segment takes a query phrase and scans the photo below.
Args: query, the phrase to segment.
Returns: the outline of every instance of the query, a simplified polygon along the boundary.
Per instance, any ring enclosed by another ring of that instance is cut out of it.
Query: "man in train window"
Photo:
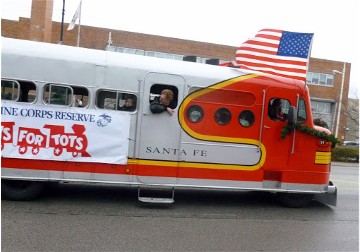
[[[174,98],[173,92],[169,89],[165,89],[161,91],[160,97],[156,97],[151,103],[150,105],[150,109],[152,113],[161,113],[165,111],[167,111],[171,116],[174,112],[174,111],[170,106],[170,104],[173,100],[173,96]]]
[[[278,120],[283,121],[287,120],[287,114],[283,113],[282,110],[282,99],[278,98],[276,98],[271,100],[270,99],[268,113],[269,117],[273,120]]]

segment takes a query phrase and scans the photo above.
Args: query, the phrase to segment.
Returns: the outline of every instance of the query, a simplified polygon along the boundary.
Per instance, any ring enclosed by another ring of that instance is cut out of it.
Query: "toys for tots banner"
[[[8,102],[1,102],[1,149],[3,157],[31,159],[53,160],[85,162],[93,162],[123,164],[127,163],[130,124],[130,114],[126,113],[104,110],[100,110],[76,108],[69,108],[45,106],[41,106]]]

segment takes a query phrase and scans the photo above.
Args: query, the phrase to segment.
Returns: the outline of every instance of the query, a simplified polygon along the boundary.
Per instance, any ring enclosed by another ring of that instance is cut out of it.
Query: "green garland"
[[[300,131],[326,140],[332,143],[332,147],[336,147],[334,146],[339,143],[338,139],[332,134],[329,135],[324,132],[319,131],[310,127],[302,125],[299,123],[295,123],[297,124],[283,126],[281,133],[281,138],[284,139],[285,139],[286,136],[290,134],[293,129],[299,130]]]

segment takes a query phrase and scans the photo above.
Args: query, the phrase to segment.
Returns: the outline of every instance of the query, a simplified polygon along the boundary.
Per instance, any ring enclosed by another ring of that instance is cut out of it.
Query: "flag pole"
[[[63,38],[64,30],[63,32],[64,28],[64,23],[65,7],[65,0],[63,0],[63,4],[62,15],[61,30],[60,35],[60,39],[59,44],[62,44],[63,42]]]
[[[309,48],[309,50],[307,58],[306,71],[305,81],[304,90],[307,85],[307,75],[309,68],[310,61],[310,57],[312,49],[313,42],[314,36],[314,35],[313,33],[311,40]]]
[[[80,9],[79,18],[79,22],[77,36],[77,47],[79,47],[80,38],[81,22],[81,12],[82,4],[82,0],[80,2]]]

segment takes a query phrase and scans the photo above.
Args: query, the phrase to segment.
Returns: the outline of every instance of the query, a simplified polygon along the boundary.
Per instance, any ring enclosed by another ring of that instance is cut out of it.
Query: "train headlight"
[[[187,109],[186,113],[186,117],[187,115],[188,120],[194,123],[201,121],[204,115],[204,111],[203,110],[200,106],[196,105],[192,105]]]

